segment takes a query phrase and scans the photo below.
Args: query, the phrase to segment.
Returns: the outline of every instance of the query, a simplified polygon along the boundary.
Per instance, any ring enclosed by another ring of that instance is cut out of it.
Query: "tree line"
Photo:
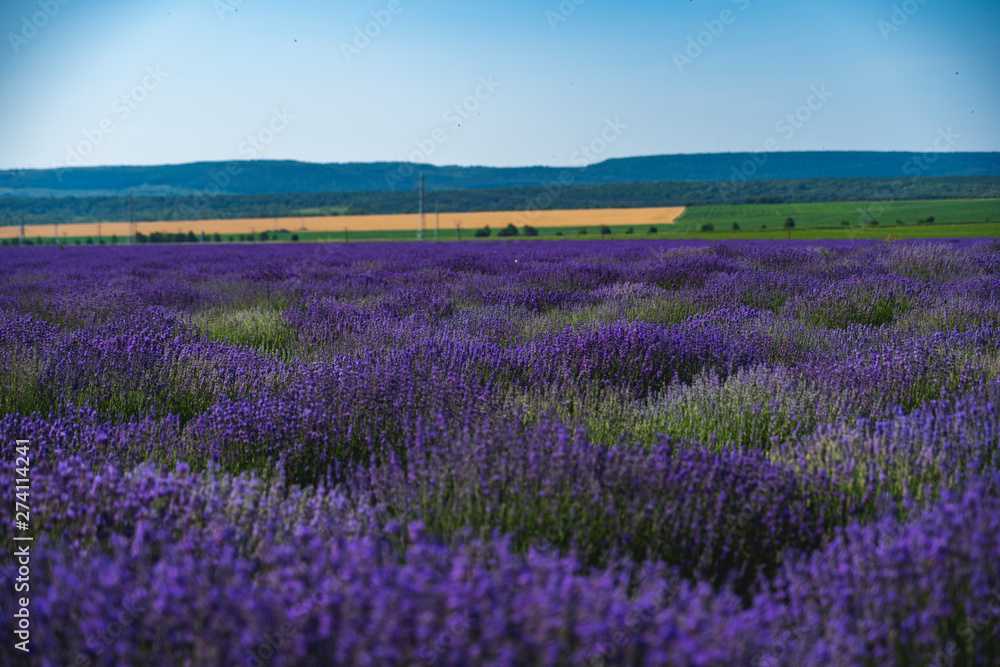
[[[472,190],[433,190],[426,195],[427,210],[439,209],[443,213],[487,211],[650,207],[761,203],[798,203],[879,200],[888,191],[897,200],[966,199],[1000,198],[1000,177],[939,177],[911,179],[812,179],[728,182],[685,182],[675,181],[618,183],[594,185],[559,185]],[[165,221],[213,219],[299,217],[377,214],[415,214],[418,206],[416,192],[369,191],[365,192],[340,192],[197,196],[158,195],[133,197],[131,207],[133,221]],[[122,196],[21,198],[0,196],[0,225],[84,223],[127,220],[129,213],[128,199]]]

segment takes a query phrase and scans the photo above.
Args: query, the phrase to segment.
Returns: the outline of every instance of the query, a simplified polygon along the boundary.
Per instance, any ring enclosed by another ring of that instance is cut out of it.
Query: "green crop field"
[[[712,224],[716,231],[729,231],[736,222],[742,231],[759,231],[763,225],[769,229],[782,229],[786,218],[794,218],[796,228],[842,228],[845,220],[850,227],[868,226],[873,218],[880,226],[913,225],[932,217],[934,223],[1000,221],[1000,199],[982,200],[948,200],[766,204],[698,206],[688,208],[675,224],[676,231],[695,232],[704,224]]]

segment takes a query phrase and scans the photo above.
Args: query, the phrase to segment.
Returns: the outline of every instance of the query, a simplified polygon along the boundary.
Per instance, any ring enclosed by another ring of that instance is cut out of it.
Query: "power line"
[[[424,224],[424,172],[421,171],[419,177],[419,194],[418,223],[417,240],[423,240]]]

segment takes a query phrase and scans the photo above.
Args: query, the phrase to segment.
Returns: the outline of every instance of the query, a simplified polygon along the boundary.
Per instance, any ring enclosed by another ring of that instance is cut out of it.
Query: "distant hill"
[[[938,177],[899,180],[870,178],[750,181],[735,187],[727,182],[693,181],[634,182],[568,186],[438,190],[427,194],[427,210],[446,212],[499,211],[534,209],[626,208],[689,205],[754,204],[863,201],[892,202],[908,200],[977,199],[1000,199],[1000,176],[984,177]],[[136,221],[286,217],[408,213],[417,213],[417,195],[411,190],[392,191],[257,194],[183,195],[143,195],[132,197],[131,212]],[[0,197],[0,225],[117,221],[128,219],[129,198],[114,195],[82,197]]]
[[[933,162],[923,161],[920,154],[897,152],[788,152],[755,154],[740,153],[669,155],[612,159],[582,167],[514,167],[508,168],[419,165],[404,163],[347,163],[319,164],[289,161],[204,162],[178,165],[102,167],[0,171],[0,197],[115,196],[130,191],[138,195],[235,194],[264,194],[414,190],[418,171],[424,171],[428,190],[459,190],[540,186],[561,180],[577,185],[641,182],[680,181],[695,182],[728,181],[745,165],[742,174],[750,181],[828,178],[898,178],[952,176],[1000,176],[1000,153],[936,153]]]

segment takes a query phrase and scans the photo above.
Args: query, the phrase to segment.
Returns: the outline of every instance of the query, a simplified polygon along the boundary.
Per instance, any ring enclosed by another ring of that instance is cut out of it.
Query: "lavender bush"
[[[0,254],[0,500],[12,513],[16,488],[15,438],[30,441],[33,555],[31,572],[32,660],[41,665],[989,665],[1000,662],[1000,245],[983,242],[724,242],[641,240],[497,243],[3,248]],[[28,664],[13,643],[16,565],[9,548],[0,563],[0,664]],[[10,546],[15,528],[5,519],[0,536]]]

